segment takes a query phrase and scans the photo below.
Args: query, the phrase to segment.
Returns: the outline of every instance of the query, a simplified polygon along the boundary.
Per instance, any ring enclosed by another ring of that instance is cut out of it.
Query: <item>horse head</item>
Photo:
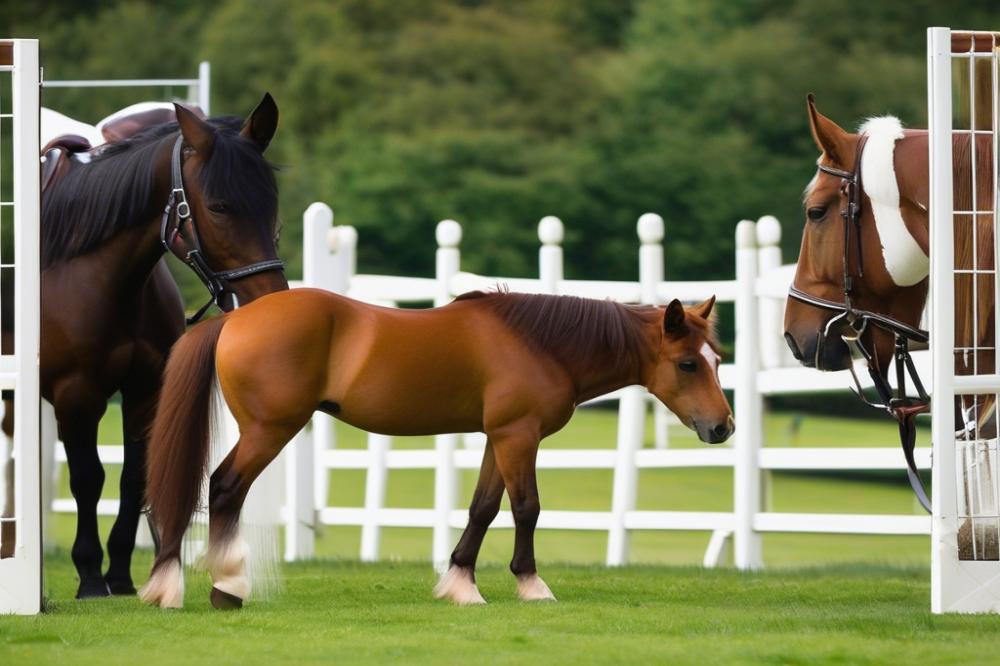
[[[894,338],[892,330],[872,324],[866,315],[875,313],[891,323],[916,327],[921,317],[927,294],[927,161],[925,133],[904,132],[898,120],[890,117],[871,119],[856,133],[849,133],[818,112],[810,94],[807,106],[813,138],[821,153],[817,163],[818,171],[804,192],[805,225],[796,273],[785,313],[785,338],[795,358],[807,366],[825,370],[843,370],[851,365],[851,353],[842,336],[859,335],[864,348],[872,351],[874,365],[884,376],[893,352]]]
[[[735,429],[732,411],[719,383],[718,370],[721,361],[710,318],[715,301],[714,297],[697,306],[687,309],[675,298],[663,311],[661,342],[653,369],[646,378],[646,388],[670,409],[687,427],[696,432],[701,440],[708,443],[721,443],[728,439]]]
[[[278,108],[268,93],[265,97],[241,124],[204,120],[196,113],[180,104],[175,105],[180,134],[172,159],[173,193],[165,216],[161,238],[166,247],[194,270],[207,286],[214,302],[227,311],[267,293],[288,288],[277,253],[278,211],[277,187],[273,169],[263,156],[277,128]]]

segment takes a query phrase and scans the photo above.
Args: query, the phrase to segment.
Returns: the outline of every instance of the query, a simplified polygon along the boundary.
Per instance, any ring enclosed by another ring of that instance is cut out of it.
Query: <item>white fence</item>
[[[15,391],[15,423],[12,443],[3,438],[4,451],[0,451],[0,478],[4,487],[0,499],[0,613],[35,614],[41,609],[41,520],[39,486],[34,480],[39,476],[39,383],[38,366],[39,344],[39,221],[40,213],[38,156],[39,108],[38,88],[39,76],[38,41],[0,39],[0,166],[9,164],[13,171],[9,180],[0,180],[0,210],[4,211],[1,224],[6,237],[13,240],[13,256],[5,256],[1,268],[4,280],[13,279],[13,349],[4,344],[0,352],[0,389]]]
[[[480,276],[460,270],[461,226],[449,219],[437,225],[436,276],[430,279],[355,273],[358,235],[352,227],[333,227],[333,213],[319,202],[307,210],[304,221],[304,285],[334,290],[365,301],[383,304],[446,302],[461,292],[504,284],[517,291],[569,294],[631,302],[660,303],[674,297],[691,303],[715,294],[720,302],[736,303],[736,359],[719,370],[723,386],[734,391],[738,427],[732,446],[670,451],[661,437],[657,449],[642,450],[644,420],[648,397],[641,387],[630,387],[600,399],[619,401],[618,439],[603,450],[545,450],[539,452],[538,469],[608,469],[613,471],[611,511],[542,511],[537,527],[606,531],[608,535],[607,565],[619,565],[628,561],[628,533],[633,530],[704,530],[713,532],[703,562],[715,565],[731,537],[735,564],[742,569],[762,566],[760,535],[765,532],[814,532],[876,534],[929,534],[930,519],[919,515],[866,515],[779,513],[762,511],[761,474],[774,470],[903,470],[905,462],[897,448],[767,448],[763,446],[763,396],[788,393],[844,390],[851,382],[845,373],[821,373],[789,363],[781,333],[783,303],[795,266],[780,266],[780,226],[773,216],[737,224],[736,280],[693,282],[663,280],[664,220],[650,213],[638,221],[639,281],[564,280],[562,251],[563,225],[556,217],[546,217],[539,223],[539,277],[531,279]],[[438,568],[447,562],[456,529],[466,525],[465,498],[456,498],[457,470],[478,469],[482,452],[475,446],[459,447],[459,435],[440,435],[429,450],[392,450],[390,437],[370,434],[367,450],[342,450],[335,448],[331,418],[318,413],[312,423],[313,450],[301,438],[296,448],[301,474],[289,473],[299,491],[314,495],[318,524],[362,526],[360,558],[378,560],[380,527],[428,527],[433,529],[433,561]],[[734,508],[727,512],[636,511],[636,477],[639,469],[721,467],[734,469]],[[435,506],[424,509],[385,508],[385,483],[388,469],[433,469],[435,473]],[[330,469],[354,469],[367,471],[364,507],[326,507],[326,480]],[[303,532],[311,527],[308,510],[300,505],[288,531]],[[286,548],[286,558],[309,557],[313,552]],[[493,527],[512,527],[511,516],[499,515]],[[928,450],[917,451],[918,466],[929,467]],[[665,432],[663,415],[657,419],[657,430]]]
[[[1000,552],[1000,482],[995,473],[1000,460],[994,413],[990,427],[985,411],[987,403],[1000,397],[1000,372],[996,351],[1000,346],[1000,326],[996,326],[1000,303],[1000,268],[996,242],[1000,200],[997,181],[1000,159],[1000,32],[951,31],[948,27],[928,29],[928,89],[930,172],[930,265],[931,337],[935,399],[932,404],[932,424],[934,444],[932,565],[931,570],[931,608],[933,612],[1000,612]],[[961,237],[971,231],[971,263],[955,251]],[[965,289],[972,293],[966,311],[958,311],[955,297]],[[975,243],[992,245],[992,261],[983,261]],[[965,428],[955,432],[956,400],[960,401]],[[963,178],[970,201],[960,200],[956,193]],[[992,326],[993,339],[980,339],[980,330]],[[969,115],[954,110],[956,100],[964,101]],[[972,320],[971,335],[959,324],[966,316]],[[957,374],[956,366],[961,362],[975,374]],[[988,150],[960,150],[959,141]],[[977,238],[980,229],[986,228],[990,235]],[[985,72],[987,85],[977,80]]]

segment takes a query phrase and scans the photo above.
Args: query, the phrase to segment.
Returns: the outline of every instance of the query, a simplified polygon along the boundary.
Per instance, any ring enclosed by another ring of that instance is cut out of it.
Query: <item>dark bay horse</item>
[[[205,280],[219,305],[225,309],[288,286],[276,257],[277,190],[273,169],[262,156],[276,129],[278,109],[268,94],[247,119],[221,118],[206,121],[179,104],[176,108],[177,122],[158,125],[95,151],[87,162],[78,160],[45,191],[42,204],[41,349],[41,393],[54,407],[69,466],[70,486],[77,505],[77,531],[71,555],[80,579],[77,598],[136,593],[129,568],[145,491],[146,441],[153,419],[161,377],[170,348],[184,331],[183,303],[162,256],[167,248],[181,257]],[[109,567],[104,574],[96,511],[105,477],[97,452],[97,426],[114,392],[122,395],[124,450],[119,512],[108,541]],[[259,270],[233,271],[248,266]]]
[[[250,592],[245,565],[246,547],[237,533],[239,511],[253,481],[318,408],[361,429],[392,435],[485,431],[488,439],[466,529],[451,557],[451,565],[434,594],[461,604],[484,602],[475,585],[474,567],[485,532],[498,512],[504,489],[510,498],[516,529],[512,568],[522,600],[554,599],[535,569],[533,535],[540,509],[534,463],[540,440],[564,427],[578,403],[628,385],[644,385],[705,442],[722,443],[734,432],[733,416],[718,381],[719,354],[708,318],[715,299],[687,310],[676,300],[663,308],[561,296],[471,292],[443,307],[426,310],[399,310],[372,306],[321,290],[297,289],[263,297],[252,304],[199,325],[182,338],[171,353],[150,444],[147,496],[163,540],[149,581],[139,594],[144,601],[164,607],[179,607],[184,602],[180,544],[196,505],[207,461],[212,387],[215,376],[240,429],[240,441],[212,474],[209,487],[210,535],[205,561],[214,580],[211,601],[216,608],[239,608]]]
[[[884,403],[890,388],[885,380],[892,358],[907,341],[926,342],[926,333],[917,329],[927,300],[929,264],[929,176],[928,131],[903,129],[897,118],[885,117],[868,120],[857,133],[849,133],[818,112],[810,95],[806,103],[812,134],[821,153],[816,174],[803,196],[807,219],[798,264],[785,314],[785,337],[795,357],[807,366],[834,371],[850,367],[852,356],[871,356],[869,366]],[[955,295],[955,348],[978,348],[974,354],[955,354],[956,374],[993,372],[995,357],[993,346],[996,319],[993,281],[983,280],[974,288],[970,275],[957,275]],[[969,211],[974,195],[979,211],[992,211],[996,177],[993,171],[992,136],[979,134],[974,145],[964,132],[953,136],[954,209]],[[955,215],[955,267],[959,269],[994,267],[993,214],[979,214],[974,223],[970,216]],[[912,484],[916,473],[912,458],[914,414],[927,410],[927,396],[907,400],[896,394],[893,414],[899,421]],[[960,406],[975,412],[974,425],[995,428],[991,397]],[[927,503],[918,482],[914,487],[922,503]],[[971,172],[973,151],[978,173]]]

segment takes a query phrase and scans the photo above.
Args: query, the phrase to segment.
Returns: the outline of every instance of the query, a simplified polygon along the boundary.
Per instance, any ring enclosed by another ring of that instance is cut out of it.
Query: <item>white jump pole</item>
[[[736,330],[735,353],[737,378],[734,396],[736,417],[734,483],[734,557],[736,568],[753,570],[763,565],[760,535],[754,531],[753,521],[761,506],[761,492],[759,454],[762,436],[762,398],[757,385],[759,366],[759,331],[756,286],[758,270],[755,223],[744,219],[736,227],[736,269],[737,291],[735,324]]]
[[[458,442],[458,434],[445,434],[435,436],[435,483],[434,510],[435,518],[432,537],[432,562],[439,574],[447,570],[452,546],[452,530],[450,526],[450,516],[456,502],[458,479],[455,467],[455,453]],[[461,226],[455,220],[444,220],[437,225],[436,236],[438,247],[436,254],[436,269],[437,293],[435,299],[435,306],[446,305],[452,298],[450,283],[460,266],[460,245],[462,233]]]

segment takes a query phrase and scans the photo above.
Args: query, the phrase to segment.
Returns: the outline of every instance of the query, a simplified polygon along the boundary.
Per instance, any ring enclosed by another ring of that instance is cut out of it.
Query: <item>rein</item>
[[[788,297],[810,306],[839,313],[828,322],[817,346],[817,360],[822,350],[822,342],[839,323],[847,324],[841,338],[848,348],[852,359],[849,369],[855,384],[855,392],[866,405],[888,412],[898,423],[901,447],[906,461],[909,482],[921,506],[930,514],[931,504],[915,464],[914,453],[916,438],[916,416],[929,411],[930,399],[920,379],[909,351],[909,342],[925,344],[930,340],[928,332],[887,316],[856,308],[852,302],[855,279],[863,278],[863,259],[860,223],[862,207],[861,160],[867,137],[863,135],[858,145],[854,168],[849,172],[819,164],[819,170],[842,179],[840,192],[847,204],[839,211],[844,223],[843,289],[844,301],[838,302],[812,295],[791,284]],[[895,392],[881,373],[875,356],[865,347],[862,336],[870,324],[893,335],[897,385]],[[861,361],[865,364],[880,402],[870,401],[865,395],[853,363]],[[851,239],[853,231],[857,256],[857,275],[853,274],[850,267]],[[908,374],[919,397],[913,398],[906,396],[906,378]]]
[[[271,259],[249,264],[233,269],[222,271],[214,271],[206,261],[193,215],[184,190],[181,159],[183,136],[179,135],[172,149],[171,166],[171,192],[168,198],[161,223],[160,240],[164,247],[191,268],[207,288],[211,298],[187,321],[188,325],[198,322],[212,304],[221,305],[221,300],[227,290],[225,284],[264,272],[284,269],[284,262],[279,259]],[[234,303],[238,308],[238,302],[233,292]],[[174,221],[171,225],[171,216]]]

